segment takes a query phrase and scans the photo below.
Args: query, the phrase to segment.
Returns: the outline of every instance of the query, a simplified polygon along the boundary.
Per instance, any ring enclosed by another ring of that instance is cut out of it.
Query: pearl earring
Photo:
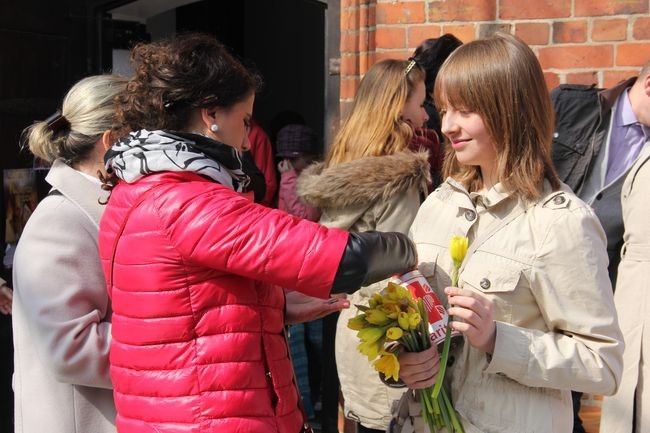
[[[219,129],[219,125],[218,125],[215,123],[214,123],[210,126],[210,130],[213,132],[217,132]]]

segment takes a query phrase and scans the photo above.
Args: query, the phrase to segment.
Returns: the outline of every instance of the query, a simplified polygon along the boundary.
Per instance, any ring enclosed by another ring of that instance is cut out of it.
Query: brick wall
[[[387,58],[408,58],[423,39],[451,32],[465,43],[498,30],[504,30],[515,34],[528,43],[537,55],[544,70],[549,88],[565,83],[594,83],[602,87],[608,87],[623,79],[637,74],[640,66],[650,61],[650,0],[448,0],[432,1],[410,0],[341,0],[341,100],[343,107],[353,98],[361,77],[374,62]]]

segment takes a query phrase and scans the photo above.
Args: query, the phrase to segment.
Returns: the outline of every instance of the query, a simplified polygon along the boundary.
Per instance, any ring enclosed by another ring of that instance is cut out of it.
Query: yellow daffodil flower
[[[386,378],[392,377],[396,382],[399,378],[399,374],[400,366],[398,359],[394,353],[388,352],[381,352],[381,356],[374,364],[375,369],[380,372],[383,373]]]
[[[421,318],[420,314],[416,313],[412,314],[409,314],[408,317],[409,325],[411,329],[416,329],[419,324],[421,320]]]
[[[390,320],[384,312],[378,309],[370,309],[365,312],[366,318],[365,316],[367,322],[374,325],[379,325],[381,326],[387,324]]]
[[[365,314],[361,314],[359,315],[354,317],[348,320],[348,324],[347,325],[350,329],[358,331],[368,326],[368,322],[365,319]]]
[[[378,355],[380,350],[380,346],[379,342],[363,342],[358,345],[358,351],[367,357],[369,361],[374,360]]]
[[[360,340],[364,342],[375,342],[382,338],[385,332],[385,328],[377,327],[367,327],[362,329],[357,332],[357,335]]]
[[[369,304],[370,308],[376,308],[382,304],[383,302],[383,298],[381,294],[376,292],[373,295],[369,300]]]
[[[405,312],[400,312],[398,316],[398,323],[400,327],[404,330],[408,330],[410,325],[409,322],[409,317],[407,313]]]
[[[401,310],[398,304],[390,303],[386,304],[384,304],[381,309],[385,313],[388,318],[392,320],[396,320]]]
[[[468,249],[469,241],[467,237],[459,236],[453,236],[450,242],[449,248],[451,257],[454,262],[455,266],[459,267],[466,255]]]
[[[386,331],[386,335],[387,339],[395,341],[396,340],[397,340],[403,336],[403,330],[399,327],[391,327]]]

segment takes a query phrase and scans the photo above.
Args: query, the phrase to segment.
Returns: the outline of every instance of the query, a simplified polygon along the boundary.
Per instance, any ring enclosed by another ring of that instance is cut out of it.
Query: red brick
[[[406,31],[405,27],[376,27],[376,42],[377,48],[391,49],[392,48],[406,48]]]
[[[527,23],[517,23],[515,27],[515,35],[529,45],[547,45],[549,41],[549,25],[546,23],[538,23],[531,22]]]
[[[349,32],[347,33],[341,33],[340,44],[340,49],[341,53],[355,53],[359,51],[366,51],[360,49],[360,35],[356,33]]]
[[[400,24],[425,23],[425,4],[422,0],[417,2],[399,2],[394,4],[390,3],[381,3],[376,5],[376,24]]]
[[[559,21],[553,23],[553,43],[579,43],[587,41],[587,20],[575,20],[573,21]]]
[[[586,84],[584,85],[598,84],[598,76],[597,72],[593,71],[594,72],[589,72],[571,73],[567,74],[566,79],[566,84]]]
[[[341,60],[340,72],[341,76],[354,75],[359,75],[359,60],[358,55],[342,55]]]
[[[618,66],[644,66],[650,59],[650,43],[622,43],[617,47],[616,64]]]
[[[559,18],[571,16],[571,2],[566,0],[530,0],[526,1],[522,0],[500,0],[499,18],[504,19],[546,18]]]
[[[455,21],[490,21],[496,19],[496,0],[443,0],[441,1],[431,1],[429,4],[429,21],[432,22],[440,21],[444,22]]]
[[[485,38],[497,32],[512,33],[512,24],[508,23],[479,23],[478,26],[478,38]]]
[[[638,70],[618,70],[616,71],[604,71],[603,76],[603,80],[602,87],[609,88],[614,86],[622,81],[627,80],[628,78],[637,76],[639,72]]]
[[[633,35],[634,39],[641,40],[645,40],[650,39],[650,17],[639,17],[634,21],[633,30]]]
[[[575,4],[574,12],[574,16],[594,16],[617,15],[623,15],[648,12],[648,0],[574,0]]]
[[[474,24],[469,24],[465,25],[447,25],[443,26],[442,30],[442,34],[450,33],[454,35],[464,43],[466,43],[476,39],[476,28]]]
[[[612,45],[601,45],[595,46],[585,45],[559,46],[543,47],[539,49],[538,57],[541,64],[544,69],[554,68],[563,69],[586,68],[596,68],[611,67],[613,64],[613,49]]]
[[[625,40],[627,35],[627,26],[628,22],[627,19],[595,19],[593,23],[591,36],[593,41],[618,41]]]
[[[408,31],[408,48],[415,48],[419,45],[425,40],[431,38],[437,38],[441,36],[441,27],[438,25],[426,25],[422,26],[409,26]]]
[[[385,59],[395,59],[404,60],[413,54],[409,51],[405,51],[401,50],[399,51],[382,51],[374,53],[374,63],[378,62]]]
[[[560,85],[560,79],[558,74],[551,72],[544,72],[544,76],[546,83],[547,87],[549,90],[554,88]]]
[[[374,30],[368,32],[367,43],[367,51],[371,52],[371,53],[375,51],[376,49],[376,31]]]
[[[368,53],[362,53],[361,55],[360,53],[359,64],[359,69],[360,75],[364,75],[367,71],[370,66],[371,62],[370,61],[370,57]]]
[[[359,78],[342,78],[340,82],[340,98],[344,100],[354,98],[359,86]]]
[[[340,20],[341,32],[348,30],[357,30],[359,27],[359,12],[360,12],[358,8],[352,9],[342,11],[340,15]]]

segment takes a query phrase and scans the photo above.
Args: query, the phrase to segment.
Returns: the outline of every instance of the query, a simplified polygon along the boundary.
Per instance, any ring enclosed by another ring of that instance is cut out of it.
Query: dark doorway
[[[198,31],[214,34],[244,62],[258,70],[264,78],[265,86],[262,92],[257,96],[255,106],[255,117],[268,131],[272,118],[280,112],[288,110],[300,113],[308,124],[322,137],[325,129],[325,102],[326,30],[325,15],[327,4],[317,0],[249,0],[226,2],[204,0],[187,4],[149,16],[139,16],[138,20],[146,25],[147,33],[153,40],[171,36],[176,32]],[[132,10],[126,5],[105,11],[114,19],[124,20],[130,18],[125,14]],[[107,51],[105,45],[114,43],[117,39],[109,36],[105,38],[103,52]],[[103,69],[111,69],[110,59],[106,58]],[[141,5],[146,0],[137,0]]]

